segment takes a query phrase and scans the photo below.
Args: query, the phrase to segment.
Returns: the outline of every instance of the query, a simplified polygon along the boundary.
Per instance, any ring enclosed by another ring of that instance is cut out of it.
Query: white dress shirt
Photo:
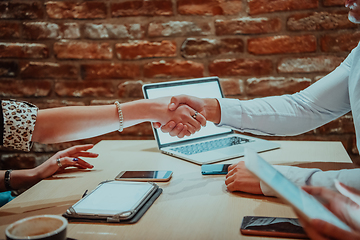
[[[307,88],[297,93],[290,95],[275,96],[255,99],[246,101],[242,101],[235,99],[218,99],[220,104],[221,112],[221,121],[218,126],[224,126],[233,128],[243,132],[253,133],[259,135],[288,136],[301,134],[323,125],[351,111],[352,111],[353,118],[357,139],[357,144],[358,150],[360,145],[360,61],[360,43],[335,70]],[[317,169],[303,169],[295,167],[285,166],[276,166],[277,169],[298,185],[303,185],[324,186],[336,191],[334,184],[333,179],[337,179],[347,185],[360,189],[360,169],[356,169],[324,172]],[[260,184],[264,195],[274,195],[264,184]]]

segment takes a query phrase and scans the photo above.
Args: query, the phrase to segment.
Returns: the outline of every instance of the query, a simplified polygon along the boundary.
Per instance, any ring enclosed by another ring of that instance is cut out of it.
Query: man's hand
[[[220,109],[218,101],[215,99],[206,98],[204,99],[186,95],[179,95],[171,98],[171,100],[168,107],[170,111],[173,111],[182,105],[187,105],[192,108],[199,113],[198,116],[202,116],[206,118],[206,120],[211,121],[215,123],[220,123]],[[187,130],[186,126],[179,124],[175,124],[174,122],[170,122],[161,127],[162,132],[168,133],[172,136],[177,136],[180,138],[186,135]],[[154,124],[155,127],[160,128],[160,124]],[[207,124],[206,123],[201,125],[204,126]]]
[[[240,161],[239,163],[229,166],[228,170],[228,174],[226,175],[226,179],[225,184],[226,184],[229,191],[239,191],[254,194],[263,194],[260,187],[260,181],[252,175],[253,174],[246,169],[244,161]]]

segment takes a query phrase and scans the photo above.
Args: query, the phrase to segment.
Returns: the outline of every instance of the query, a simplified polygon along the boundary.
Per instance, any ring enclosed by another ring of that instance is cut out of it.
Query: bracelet
[[[4,181],[5,185],[5,188],[9,191],[13,190],[10,184],[10,175],[12,171],[13,170],[7,170],[5,173]]]
[[[118,131],[121,132],[123,131],[123,124],[124,126],[123,121],[123,116],[120,104],[118,101],[114,101],[116,102],[114,104],[116,105],[118,112],[119,117],[119,121],[120,125]]]

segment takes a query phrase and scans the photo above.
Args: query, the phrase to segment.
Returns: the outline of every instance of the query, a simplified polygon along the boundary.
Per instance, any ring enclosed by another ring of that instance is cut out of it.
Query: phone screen
[[[241,227],[241,233],[247,235],[273,236],[283,237],[304,238],[308,238],[304,230],[296,218],[285,218],[271,217],[249,216],[244,216]]]
[[[159,170],[161,171],[126,171],[119,174],[116,178],[121,179],[167,179],[171,176],[172,172],[163,170],[165,171]]]
[[[224,174],[225,176],[228,172],[228,167],[232,164],[206,164],[201,166],[201,171],[203,175],[219,175]]]

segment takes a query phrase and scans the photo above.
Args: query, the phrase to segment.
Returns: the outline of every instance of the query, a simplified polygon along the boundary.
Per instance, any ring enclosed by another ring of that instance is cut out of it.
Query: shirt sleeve
[[[6,101],[1,101],[3,124],[2,145],[5,147],[9,147],[17,150],[30,151],[32,144],[31,140],[35,125],[38,109],[37,107],[31,104],[26,102],[21,102],[12,100]]]
[[[296,185],[300,187],[300,186],[311,185],[312,176],[321,171],[320,169],[303,168],[291,166],[273,165],[275,169],[276,169],[282,174]],[[260,187],[262,191],[265,196],[274,196],[276,195],[274,191],[267,186],[266,184],[261,181],[260,183]]]
[[[260,98],[243,101],[235,99],[218,99],[221,111],[221,120],[218,126],[231,127],[243,132],[247,132],[259,135],[267,135],[288,136],[301,134],[325,124],[349,112],[351,108],[349,99],[348,84],[349,70],[346,64],[350,57],[332,72],[307,88],[295,94]]]

